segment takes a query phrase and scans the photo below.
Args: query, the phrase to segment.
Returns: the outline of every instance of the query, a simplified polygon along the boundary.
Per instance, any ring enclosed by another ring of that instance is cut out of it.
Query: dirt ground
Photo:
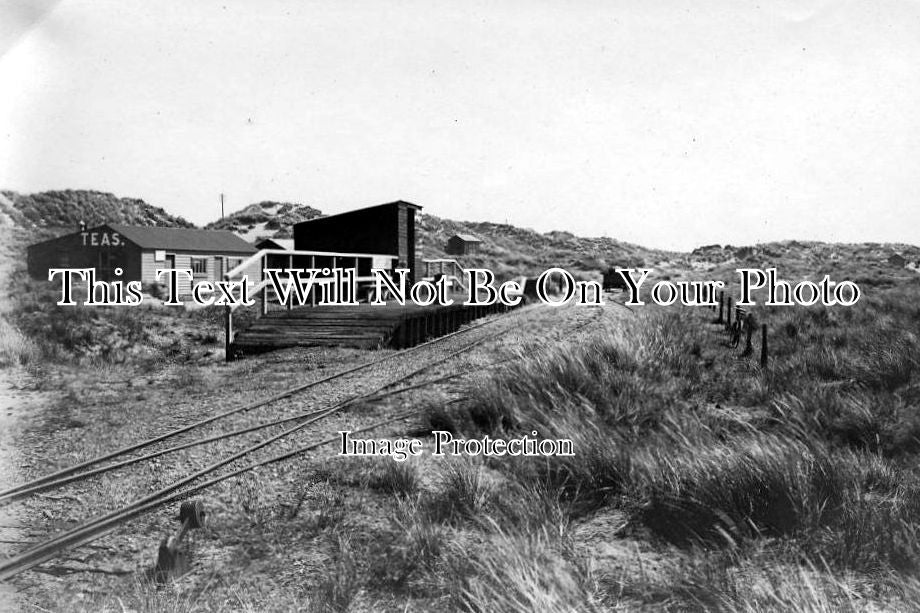
[[[4,485],[43,475],[131,442],[140,440],[393,352],[333,348],[283,350],[230,363],[210,359],[191,364],[168,365],[156,372],[135,372],[126,367],[57,369],[51,381],[19,380],[1,401],[5,417],[23,417],[4,430]],[[286,521],[295,533],[306,515],[312,518],[323,513],[323,481],[330,470],[342,470],[333,446],[328,447],[220,484],[201,494],[210,512],[209,528],[189,538],[194,560],[189,573],[155,597],[182,600],[208,591],[211,605],[225,597],[229,609],[261,608],[267,602],[296,601],[321,569],[322,555],[315,543],[292,537],[292,543],[266,543],[260,534],[266,522]],[[335,435],[338,430],[358,428],[405,410],[449,405],[461,389],[489,371],[489,366],[559,342],[586,342],[598,320],[622,317],[626,310],[613,306],[602,309],[591,307],[529,307],[498,317],[484,327],[264,407],[243,413],[167,442],[164,446],[322,407],[377,388],[398,377],[422,368],[479,339],[481,346],[417,376],[406,383],[466,372],[466,377],[430,386],[368,405],[360,404],[272,446],[261,457]],[[114,597],[137,598],[155,560],[159,541],[177,528],[177,503],[129,522],[103,538],[24,573],[13,579],[15,606],[21,609],[91,610]],[[240,437],[178,452],[37,495],[4,509],[22,524],[1,538],[38,541],[142,496],[268,435],[257,431]],[[375,436],[403,436],[419,426],[412,419],[382,428]],[[0,550],[8,555],[23,547],[18,543],[1,543]]]
[[[20,479],[14,442],[16,429],[16,413],[20,408],[17,397],[11,389],[8,374],[0,374],[0,489],[12,486]],[[23,531],[20,526],[17,517],[6,509],[0,507],[0,556],[10,555],[18,541],[22,540]],[[0,583],[0,610],[9,610],[13,609],[14,590],[11,585]]]

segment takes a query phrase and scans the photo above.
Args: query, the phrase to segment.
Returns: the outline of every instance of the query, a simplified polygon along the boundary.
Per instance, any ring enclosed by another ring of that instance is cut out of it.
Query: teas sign
[[[81,235],[84,247],[89,246],[121,246],[123,243],[119,233],[115,232],[101,231],[96,231],[92,232],[81,232]]]

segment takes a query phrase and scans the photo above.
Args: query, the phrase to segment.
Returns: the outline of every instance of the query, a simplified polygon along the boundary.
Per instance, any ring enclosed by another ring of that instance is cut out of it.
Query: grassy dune
[[[333,459],[306,463],[290,474],[243,478],[221,502],[221,534],[211,537],[228,556],[216,570],[162,587],[128,579],[86,601],[69,604],[71,610],[198,611],[202,610],[421,611],[599,611],[616,610],[823,611],[920,609],[920,468],[920,337],[920,285],[915,272],[844,260],[833,269],[861,283],[865,295],[856,307],[758,309],[760,319],[769,325],[771,357],[766,370],[727,346],[725,334],[702,309],[606,306],[598,321],[576,339],[555,339],[551,330],[535,330],[531,342],[504,349],[516,358],[463,390],[464,402],[447,404],[435,397],[413,435],[425,438],[434,428],[465,436],[514,437],[537,430],[541,437],[573,439],[576,456],[552,458],[412,458],[407,461]],[[0,311],[0,365],[20,363],[53,372],[83,366],[145,370],[220,355],[220,328],[216,313],[58,308],[43,285],[23,280],[16,308]],[[803,260],[782,269],[793,279],[816,269]],[[738,261],[705,270],[707,278],[731,274]],[[190,371],[176,393],[200,386],[199,371]],[[250,362],[251,378],[280,367]],[[291,566],[308,558],[308,572]]]
[[[512,350],[516,359],[465,390],[462,404],[434,402],[414,436],[442,428],[464,436],[512,437],[537,430],[541,437],[572,438],[577,455],[564,458],[433,458],[427,454],[399,464],[388,458],[336,460],[302,467],[297,483],[253,478],[238,483],[222,525],[221,546],[235,543],[235,566],[225,568],[218,583],[182,582],[163,589],[147,584],[91,602],[91,610],[269,610],[374,611],[378,610],[549,611],[661,610],[780,611],[914,610],[920,607],[918,519],[920,515],[920,429],[916,409],[920,395],[920,340],[916,335],[918,283],[905,282],[871,290],[855,308],[778,308],[760,312],[771,331],[771,358],[766,370],[727,346],[727,337],[706,309],[644,307],[630,312],[611,304],[580,338],[552,340],[548,330]],[[292,552],[306,553],[317,562],[309,582],[293,589],[287,577]]]
[[[567,436],[576,440],[576,457],[547,461],[491,461],[505,491],[517,488],[537,495],[529,509],[555,508],[539,528],[495,514],[490,534],[516,543],[470,561],[476,572],[463,602],[470,610],[490,610],[488,593],[509,597],[506,610],[529,610],[513,593],[530,594],[528,584],[554,587],[563,601],[606,607],[654,605],[729,610],[838,610],[875,604],[884,608],[917,609],[920,597],[913,575],[920,564],[920,544],[917,539],[920,493],[916,457],[920,440],[916,409],[920,395],[920,340],[917,336],[917,284],[873,294],[852,309],[777,309],[763,316],[771,325],[773,357],[765,372],[719,345],[724,340],[717,327],[703,323],[710,313],[668,310],[642,312],[626,330],[614,330],[586,346],[560,347],[520,362],[507,373],[470,392],[472,400],[459,427],[497,435],[504,431],[537,429],[543,436]],[[650,583],[648,578],[578,575],[578,556],[570,558],[571,580],[561,580],[557,569],[523,553],[547,538],[563,551],[572,526],[613,509],[624,514],[623,535],[658,546],[662,557],[691,564]]]
[[[573,438],[577,455],[567,458],[420,459],[400,464],[387,459],[367,463],[365,479],[351,479],[332,473],[327,486],[346,495],[372,495],[390,521],[384,528],[356,528],[347,516],[329,526],[340,538],[324,588],[312,594],[318,610],[367,610],[374,603],[423,611],[436,606],[469,611],[600,610],[642,609],[752,611],[914,610],[920,607],[918,519],[920,512],[918,401],[920,397],[920,341],[916,334],[918,286],[905,284],[869,294],[857,307],[777,309],[762,316],[771,328],[772,357],[765,371],[724,345],[726,337],[706,310],[644,309],[597,334],[588,344],[562,343],[528,355],[467,392],[468,401],[461,408],[431,410],[427,429],[450,429],[458,434],[506,436],[537,430],[541,436]]]

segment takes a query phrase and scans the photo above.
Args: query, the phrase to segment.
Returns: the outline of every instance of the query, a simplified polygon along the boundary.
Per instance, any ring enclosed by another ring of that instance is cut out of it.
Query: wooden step
[[[271,311],[255,321],[246,329],[238,331],[233,342],[232,353],[252,353],[279,348],[299,346],[343,346],[365,348],[392,346],[399,348],[410,346],[428,338],[434,330],[444,333],[452,331],[475,315],[484,316],[500,309],[473,309],[459,305],[421,307],[417,305],[375,305],[362,304],[355,306],[321,306]]]

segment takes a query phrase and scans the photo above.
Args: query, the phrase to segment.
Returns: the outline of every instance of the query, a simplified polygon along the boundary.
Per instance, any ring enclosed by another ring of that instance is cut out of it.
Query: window
[[[207,258],[199,257],[190,257],[190,266],[194,275],[207,275]]]

